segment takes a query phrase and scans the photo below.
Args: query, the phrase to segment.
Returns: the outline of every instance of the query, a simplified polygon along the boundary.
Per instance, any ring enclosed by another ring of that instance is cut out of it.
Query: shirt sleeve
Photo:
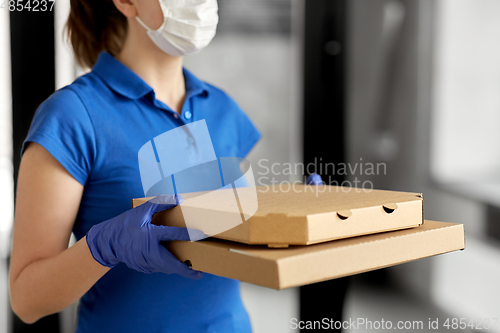
[[[35,114],[27,137],[23,143],[21,154],[23,154],[29,142],[35,142],[41,145],[80,183],[84,186],[90,174],[95,157],[95,132],[89,115],[83,103],[76,92],[67,87],[54,93],[40,105]]]

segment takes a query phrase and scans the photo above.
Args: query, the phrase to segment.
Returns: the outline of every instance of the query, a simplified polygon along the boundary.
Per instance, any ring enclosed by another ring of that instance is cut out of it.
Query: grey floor
[[[443,325],[448,317],[452,317],[433,305],[424,303],[406,292],[385,281],[390,281],[390,276],[382,271],[378,271],[373,274],[363,274],[352,277],[345,302],[344,313],[344,321],[357,323],[359,319],[372,323],[371,329],[369,324],[362,324],[343,330],[347,333],[380,332],[392,331],[397,332],[446,332],[453,331],[453,329],[446,329]],[[286,289],[281,291],[277,291],[244,283],[242,287],[242,296],[251,320],[253,333],[290,333],[299,331],[291,327],[291,318],[299,318],[299,293],[297,288]],[[376,327],[377,322],[381,325],[383,319],[385,324],[389,321],[393,324],[391,329]],[[434,322],[438,320],[436,329],[429,328],[429,322]],[[472,333],[471,329],[455,330],[464,333]],[[398,329],[397,325],[400,322],[408,327]]]
[[[452,329],[447,330],[443,325],[449,316],[441,310],[434,307],[430,304],[425,304],[404,292],[393,287],[383,286],[368,283],[360,279],[353,278],[346,301],[344,311],[344,320],[352,319],[355,322],[358,318],[362,318],[366,321],[371,321],[373,325],[371,329],[365,325],[361,325],[353,329],[348,329],[343,332],[347,333],[354,332],[358,333],[369,332],[384,332],[388,329],[375,329],[375,322],[387,321],[391,321],[393,326],[391,331],[398,332],[410,332],[417,331],[423,333],[453,331]],[[429,328],[429,321],[434,322],[437,318],[438,324],[437,330]],[[406,324],[408,328],[399,329],[395,327],[399,321],[403,321],[402,325]],[[457,330],[464,333],[471,333],[475,331],[469,329]],[[420,321],[423,324],[418,328],[416,328]]]

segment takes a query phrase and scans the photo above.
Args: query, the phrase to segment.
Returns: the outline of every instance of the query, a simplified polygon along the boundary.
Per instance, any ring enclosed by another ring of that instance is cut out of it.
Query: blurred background
[[[185,59],[185,66],[202,79],[222,88],[239,103],[263,134],[261,142],[248,157],[258,173],[257,163],[309,163],[321,158],[324,163],[357,162],[385,163],[387,172],[381,175],[322,175],[324,179],[343,181],[355,177],[373,182],[375,188],[424,193],[425,218],[465,224],[467,250],[417,261],[344,279],[280,291],[242,284],[243,299],[250,315],[254,332],[291,332],[290,319],[312,320],[326,317],[397,321],[460,318],[483,320],[500,316],[500,145],[500,0],[219,0],[220,22],[217,36],[203,52]],[[0,332],[73,332],[76,306],[31,325],[25,325],[11,312],[8,300],[8,264],[13,218],[15,180],[19,165],[20,149],[37,106],[55,90],[70,83],[84,72],[76,66],[70,49],[61,36],[69,10],[69,1],[57,1],[52,12],[11,12],[0,9],[0,195]],[[303,175],[277,175],[275,181],[302,179]],[[495,327],[481,331],[500,332],[500,322]]]

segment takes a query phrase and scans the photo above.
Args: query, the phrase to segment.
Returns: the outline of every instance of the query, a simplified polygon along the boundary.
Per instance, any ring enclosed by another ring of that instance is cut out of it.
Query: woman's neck
[[[135,36],[130,30],[123,48],[115,58],[133,71],[145,81],[149,85],[153,88],[157,99],[163,102],[176,112],[180,113],[182,109],[186,95],[184,78],[182,70],[182,57],[173,57],[160,50],[150,39],[147,35],[143,36]]]

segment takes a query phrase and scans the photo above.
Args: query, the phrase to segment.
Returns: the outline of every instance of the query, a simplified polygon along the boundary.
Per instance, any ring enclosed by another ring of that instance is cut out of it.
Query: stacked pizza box
[[[464,230],[461,224],[428,221],[423,219],[423,196],[418,193],[361,189],[322,185],[316,186],[289,184],[272,186],[244,187],[227,186],[217,191],[188,193],[182,195],[185,199],[178,207],[154,215],[153,223],[202,230],[210,238],[189,242],[175,241],[165,244],[174,255],[194,269],[275,289],[281,289],[323,281],[399,264],[464,248]],[[140,205],[151,198],[133,199],[133,207]]]

